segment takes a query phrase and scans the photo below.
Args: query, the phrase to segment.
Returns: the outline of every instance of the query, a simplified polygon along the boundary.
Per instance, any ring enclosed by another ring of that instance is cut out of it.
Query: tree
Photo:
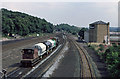
[[[78,35],[83,39],[84,39],[84,32],[88,30],[88,28],[83,28],[79,31]]]
[[[54,27],[52,23],[51,25],[51,23],[46,21],[45,19],[41,19],[37,17],[32,16],[24,13],[18,12],[14,12],[3,8],[2,11],[2,27],[3,35],[7,36],[8,33],[13,34],[18,34],[22,36],[25,36],[32,33],[41,33],[39,32],[44,33],[52,33],[54,29],[52,28]]]
[[[59,31],[64,31],[69,33],[76,34],[78,33],[80,29],[78,27],[69,25],[70,24],[60,24],[58,25],[57,26],[56,24],[55,29]]]

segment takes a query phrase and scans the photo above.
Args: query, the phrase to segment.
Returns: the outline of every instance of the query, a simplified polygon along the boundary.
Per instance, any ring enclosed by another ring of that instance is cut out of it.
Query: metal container
[[[52,47],[52,43],[49,41],[44,41],[46,42],[42,42],[45,44],[47,48],[47,50],[51,48]]]
[[[56,40],[52,40],[54,43],[54,48],[56,45]]]
[[[51,40],[46,40],[52,43],[52,47],[54,47],[54,41],[50,39]]]
[[[38,49],[38,56],[40,56],[44,54],[46,50],[46,45],[43,43],[39,43],[34,45],[34,49]]]

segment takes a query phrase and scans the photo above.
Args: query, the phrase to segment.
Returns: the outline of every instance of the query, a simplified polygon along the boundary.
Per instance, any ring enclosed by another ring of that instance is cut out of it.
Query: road
[[[107,71],[102,72],[98,67],[100,68],[104,68],[105,64],[103,62],[102,65],[104,66],[98,66],[102,63],[98,63],[98,61],[93,61],[93,58],[96,56],[92,56],[92,59],[88,50],[90,50],[86,47],[86,44],[80,43],[76,41],[78,39],[74,36],[69,34],[65,35],[59,33],[57,34],[52,34],[48,36],[41,37],[28,39],[24,40],[21,40],[10,43],[3,44],[3,68],[7,70],[7,76],[11,78],[11,77],[13,78],[18,77],[16,78],[32,77],[36,78],[37,77],[70,77],[105,77],[107,74]],[[35,67],[31,68],[21,68],[20,65],[21,54],[20,51],[22,48],[28,47],[36,43],[41,42],[48,39],[49,37],[53,37],[51,36],[58,36],[60,39],[60,43],[58,47],[50,54],[49,55],[44,57]],[[106,74],[104,74],[105,72]]]

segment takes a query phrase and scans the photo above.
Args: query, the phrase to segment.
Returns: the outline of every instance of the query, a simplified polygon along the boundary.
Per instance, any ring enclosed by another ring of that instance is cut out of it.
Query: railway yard
[[[5,68],[7,72],[6,77],[9,78],[13,78],[22,79],[27,77],[35,78],[40,77],[38,78],[47,77],[82,77],[87,78],[85,77],[91,78],[106,77],[108,76],[105,64],[101,62],[99,58],[94,54],[94,51],[90,50],[85,43],[79,42],[77,41],[77,37],[74,36],[69,34],[63,35],[65,34],[60,33],[56,33],[54,34],[48,35],[40,37],[36,37],[32,38],[19,40],[20,41],[9,42],[2,45],[2,61],[3,65],[2,66],[4,70]],[[37,43],[42,42],[49,39],[51,37],[57,37],[59,38],[59,42],[58,46],[54,49],[48,54],[43,56],[39,63],[32,67],[21,67],[21,66],[20,62],[22,57],[21,50],[21,49],[32,46],[33,45]]]

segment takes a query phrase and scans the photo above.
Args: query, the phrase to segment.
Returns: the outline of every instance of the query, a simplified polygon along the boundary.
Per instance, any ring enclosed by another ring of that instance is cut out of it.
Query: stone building
[[[110,39],[109,30],[109,23],[110,22],[106,23],[102,21],[99,21],[89,24],[89,42],[100,43],[104,43],[109,44],[109,37]]]

